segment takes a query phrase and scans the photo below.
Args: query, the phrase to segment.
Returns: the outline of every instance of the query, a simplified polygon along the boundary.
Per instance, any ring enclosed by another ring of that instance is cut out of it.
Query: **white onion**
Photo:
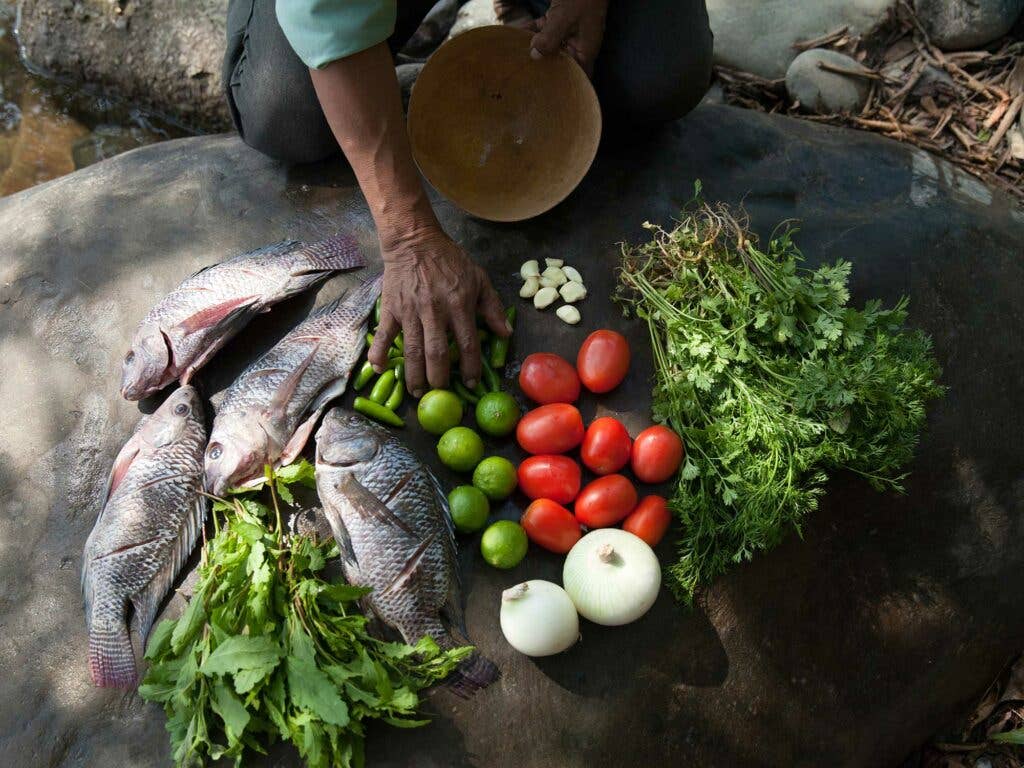
[[[568,553],[563,568],[563,585],[580,615],[598,624],[609,626],[616,626],[632,622],[646,613],[656,600],[661,582],[661,569],[654,551],[640,538],[621,529],[607,528],[592,531],[581,538]]]
[[[574,644],[579,637],[578,617],[573,603],[563,589],[552,582],[541,580],[530,580],[503,591],[500,613],[500,625],[505,638],[513,648],[529,656],[548,656],[562,652]]]

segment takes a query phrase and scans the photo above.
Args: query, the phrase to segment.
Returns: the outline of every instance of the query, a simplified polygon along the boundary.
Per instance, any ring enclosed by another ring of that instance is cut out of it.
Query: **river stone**
[[[116,2],[112,0],[19,0],[18,39],[29,62],[42,70],[99,86],[122,98],[178,120],[187,127],[216,130],[231,126],[221,82],[221,67],[225,44],[225,20],[228,0],[166,0],[162,2]]]
[[[494,6],[494,0],[470,0],[459,8],[454,22],[449,31],[448,39],[478,27],[494,25],[499,23]]]
[[[897,4],[897,0],[706,0],[710,24],[714,37],[714,63],[747,71],[771,79],[782,79],[798,52],[793,47],[794,43],[815,38],[846,26],[853,34],[868,35],[878,27]]]
[[[791,99],[798,101],[803,109],[821,114],[856,111],[863,107],[869,92],[869,81],[865,78],[846,75],[823,69],[818,65],[822,63],[840,69],[856,72],[868,72],[867,68],[851,57],[829,49],[812,49],[799,54],[790,65],[786,73],[786,88]]]
[[[932,43],[943,50],[959,50],[980,47],[1008,33],[1024,9],[1024,0],[916,0],[915,7]]]
[[[647,422],[651,357],[643,326],[623,320],[609,299],[620,242],[647,239],[644,220],[668,224],[702,178],[708,199],[745,204],[755,229],[765,235],[783,218],[803,220],[798,240],[810,263],[852,258],[854,301],[912,296],[912,322],[932,334],[950,394],[934,405],[904,496],[877,493],[858,477],[839,474],[801,532],[715,581],[689,611],[663,593],[648,616],[624,628],[602,628],[583,621],[581,643],[560,657],[532,660],[517,654],[501,638],[498,622],[500,591],[526,578],[560,579],[561,558],[535,549],[511,572],[485,566],[475,537],[459,538],[469,635],[502,668],[502,680],[467,703],[442,691],[426,704],[435,722],[420,731],[369,728],[367,764],[379,768],[486,766],[490,768],[608,768],[624,766],[891,766],[974,703],[1024,638],[1024,552],[1018,543],[1024,531],[1024,359],[1016,353],[1024,314],[1024,216],[1007,196],[921,151],[869,134],[721,106],[705,106],[659,133],[603,148],[581,187],[562,204],[534,221],[511,225],[478,221],[437,200],[437,213],[448,231],[486,266],[505,300],[515,302],[523,256],[563,258],[581,270],[590,289],[580,326],[570,327],[521,304],[512,355],[547,349],[572,359],[582,338],[597,327],[619,327],[633,343],[634,363],[625,385],[607,396],[582,398],[583,415],[620,414],[633,434]],[[0,766],[163,766],[169,763],[163,712],[129,694],[90,687],[79,583],[81,556],[111,461],[139,417],[139,405],[118,398],[119,363],[131,333],[147,309],[188,274],[211,261],[284,237],[315,238],[340,228],[354,233],[372,263],[380,259],[368,211],[350,172],[338,164],[290,170],[249,150],[234,136],[209,136],[146,146],[0,201],[0,401],[6,404],[0,435],[0,746]],[[335,296],[358,276],[343,276],[256,319],[198,378],[203,392],[213,395],[311,309]],[[449,486],[465,480],[439,467],[431,438],[412,425],[401,434]],[[293,750],[282,746],[267,760],[246,760],[246,766],[297,766]],[[517,520],[521,509],[506,501],[495,515]],[[510,440],[490,450],[516,459]],[[664,562],[673,554],[668,540],[657,548]],[[513,364],[504,373],[513,392]],[[414,426],[413,402],[403,412]]]

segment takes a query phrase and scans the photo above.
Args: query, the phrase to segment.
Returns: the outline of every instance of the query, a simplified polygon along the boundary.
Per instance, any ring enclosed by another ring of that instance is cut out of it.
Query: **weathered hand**
[[[537,31],[531,42],[531,56],[538,58],[545,55],[553,55],[563,48],[576,60],[590,77],[593,73],[593,66],[602,44],[608,0],[552,0],[547,13],[533,23]]]
[[[510,332],[501,302],[484,271],[469,258],[466,253],[439,228],[431,228],[384,249],[384,282],[382,296],[381,319],[368,358],[377,370],[383,370],[387,363],[387,352],[398,332],[403,332],[407,389],[418,397],[424,393],[428,385],[434,388],[447,386],[449,374],[449,354],[447,332],[450,328],[460,353],[460,373],[465,384],[472,389],[481,376],[480,347],[476,329],[476,314],[480,314],[493,332],[505,338]]]

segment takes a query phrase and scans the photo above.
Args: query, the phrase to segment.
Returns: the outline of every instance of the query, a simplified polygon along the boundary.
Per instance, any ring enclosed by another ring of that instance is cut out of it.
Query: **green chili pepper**
[[[460,357],[460,351],[455,341],[450,341],[448,346],[450,362],[454,363],[459,361]]]
[[[388,368],[379,378],[372,388],[369,398],[372,402],[379,404],[383,404],[390,395],[395,385],[396,377],[394,369]]]
[[[390,358],[394,358],[403,357],[403,351],[393,347],[389,349],[388,356]]]
[[[484,385],[482,381],[478,381],[474,387],[472,391],[477,398],[481,398],[488,393],[487,389]]]
[[[486,358],[481,358],[483,377],[488,389],[492,392],[496,392],[501,390],[501,385],[499,377]]]
[[[403,332],[399,332],[393,341],[393,345],[396,349],[400,351],[404,351],[404,339]]]
[[[382,301],[379,296],[375,303],[374,309],[373,320],[375,327],[379,325],[381,318],[381,313]]]
[[[389,425],[403,428],[405,424],[403,419],[383,405],[374,402],[366,398],[356,396],[354,400],[353,405],[354,410],[376,420]]]
[[[402,403],[404,398],[405,390],[404,382],[402,378],[402,370],[401,365],[396,371],[397,380],[393,389],[390,395],[383,405],[390,410],[395,411]]]
[[[461,381],[453,380],[452,383],[453,388],[457,395],[464,401],[469,404],[475,404],[479,402],[479,398],[464,385]]]
[[[371,363],[367,360],[360,369],[353,383],[353,389],[357,391],[361,390],[370,380],[374,376],[375,372]]]
[[[366,339],[367,347],[372,347],[373,342],[375,338],[373,333],[368,332],[366,335]]]
[[[511,337],[505,338],[495,336],[492,342],[490,352],[490,363],[493,368],[500,368],[504,366],[507,360]],[[510,327],[513,326],[516,316],[516,310],[515,306],[510,306],[506,312],[506,318]]]
[[[389,358],[388,363],[388,367],[392,368],[396,368],[400,366],[404,366],[404,357],[399,356],[397,357]]]

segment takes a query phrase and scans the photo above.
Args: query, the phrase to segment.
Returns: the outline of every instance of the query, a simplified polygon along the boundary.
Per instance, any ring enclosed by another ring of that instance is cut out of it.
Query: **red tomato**
[[[563,403],[573,403],[579,398],[581,386],[576,370],[570,363],[558,355],[549,353],[532,353],[523,361],[519,376],[519,385],[523,392],[532,400],[540,404]]]
[[[520,522],[530,540],[542,547],[556,553],[566,554],[582,536],[580,526],[570,511],[550,499],[537,499],[529,505],[523,515]]]
[[[577,358],[577,370],[584,387],[595,393],[606,393],[618,386],[626,376],[630,361],[630,347],[624,336],[612,330],[598,330],[589,335],[580,348]]]
[[[638,435],[632,446],[631,461],[632,470],[640,481],[646,483],[660,483],[669,479],[678,469],[684,457],[684,448],[682,440],[673,430],[661,425],[655,425],[644,430]]]
[[[547,498],[561,504],[571,503],[576,497],[581,485],[581,469],[573,459],[560,455],[540,455],[527,458],[519,466],[517,471],[519,487],[529,499]]]
[[[623,522],[623,530],[636,535],[652,547],[656,546],[664,536],[671,522],[671,514],[668,508],[666,499],[656,495],[649,495],[640,501],[636,508]]]
[[[631,448],[631,439],[625,427],[614,417],[602,417],[593,421],[586,431],[581,448],[581,458],[585,466],[597,475],[604,475],[618,471],[629,463]]]
[[[522,449],[531,454],[557,454],[567,452],[580,444],[584,435],[584,428],[581,416],[577,408],[568,404],[549,404],[537,408],[527,413],[519,422],[516,429],[517,440]]]
[[[582,524],[590,528],[608,527],[616,524],[628,516],[637,505],[637,493],[632,483],[624,475],[612,474],[597,479],[585,486],[576,498],[575,509],[576,519]]]

